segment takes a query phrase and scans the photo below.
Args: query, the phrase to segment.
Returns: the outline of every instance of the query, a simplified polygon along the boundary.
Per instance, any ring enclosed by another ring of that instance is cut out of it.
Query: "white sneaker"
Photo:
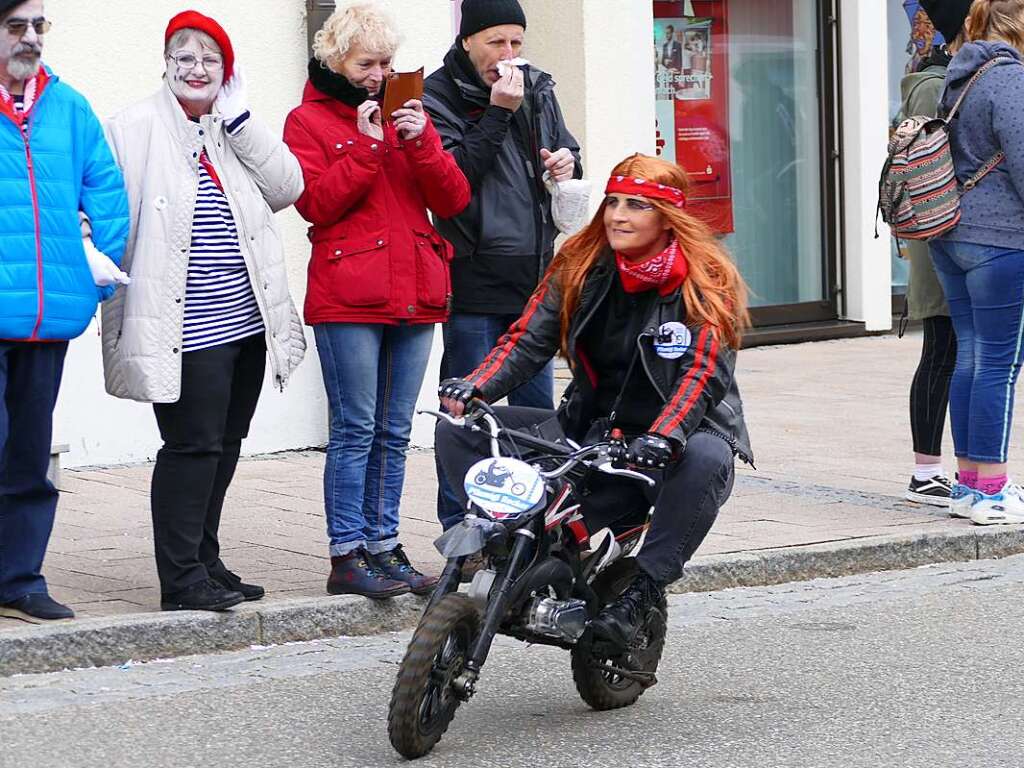
[[[955,483],[952,487],[948,502],[949,506],[949,513],[952,517],[965,518],[971,518],[972,506],[975,501],[979,500],[981,496],[980,492],[960,483]]]
[[[1024,489],[1008,479],[1006,483],[998,493],[990,495],[979,493],[970,510],[970,518],[973,523],[980,525],[1007,524],[1017,524],[1024,523]]]

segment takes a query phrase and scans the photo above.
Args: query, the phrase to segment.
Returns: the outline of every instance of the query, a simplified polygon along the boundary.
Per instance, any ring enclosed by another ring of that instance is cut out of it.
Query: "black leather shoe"
[[[221,584],[213,579],[208,579],[190,586],[179,592],[162,596],[161,609],[166,611],[183,610],[223,611],[242,603],[245,599],[242,593],[224,588]]]
[[[18,619],[26,622],[38,624],[48,622],[69,620],[74,618],[74,613],[71,609],[55,600],[45,593],[32,593],[24,596],[8,603],[0,604],[0,616]]]
[[[641,571],[622,594],[616,600],[605,607],[589,626],[595,641],[603,642],[615,649],[624,653],[635,638],[651,608],[657,606],[663,595],[663,588],[645,572]]]
[[[232,591],[240,592],[246,601],[254,601],[262,599],[265,595],[265,589],[261,586],[252,584],[244,583],[239,576],[228,570],[222,573],[210,575],[212,578],[225,588]]]

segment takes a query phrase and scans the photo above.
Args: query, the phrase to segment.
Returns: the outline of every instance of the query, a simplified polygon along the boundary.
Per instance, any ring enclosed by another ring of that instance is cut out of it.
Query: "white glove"
[[[555,181],[550,172],[546,171],[543,177],[545,185],[552,197],[551,207],[553,220],[560,232],[567,235],[573,235],[582,229],[589,222],[589,201],[593,184],[588,180],[574,179],[563,181]]]
[[[91,239],[85,238],[83,242],[86,258],[96,286],[103,287],[117,284],[126,285],[130,284],[131,280],[127,274],[118,268],[116,264],[108,257],[96,249]]]
[[[226,81],[222,86],[215,101],[215,108],[229,123],[248,111],[248,99],[246,89],[246,82],[242,68],[237,62],[233,69],[233,74],[230,80]]]

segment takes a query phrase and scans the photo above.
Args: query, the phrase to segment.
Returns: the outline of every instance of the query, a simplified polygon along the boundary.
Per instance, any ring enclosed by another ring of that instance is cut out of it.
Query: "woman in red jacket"
[[[336,11],[317,34],[302,104],[288,116],[284,139],[302,165],[306,187],[295,207],[311,225],[312,257],[309,265],[305,320],[313,326],[331,412],[324,490],[332,569],[327,587],[329,594],[358,594],[381,599],[406,592],[429,593],[435,580],[414,570],[398,542],[399,508],[413,411],[431,350],[434,325],[447,319],[450,288],[449,272],[450,246],[433,230],[427,209],[444,218],[458,214],[470,203],[470,184],[443,147],[420,101],[410,101],[391,115],[381,115],[380,101],[399,39],[391,20],[371,2],[355,2]]]

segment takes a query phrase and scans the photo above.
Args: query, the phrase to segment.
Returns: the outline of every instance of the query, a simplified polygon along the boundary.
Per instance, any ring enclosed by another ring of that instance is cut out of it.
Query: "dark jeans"
[[[44,343],[0,342],[0,489],[0,603],[10,603],[28,594],[47,592],[47,585],[41,571],[54,521],[59,493],[47,478],[52,436],[52,415],[60,385],[68,342]]]
[[[1024,251],[969,243],[938,241],[929,245],[937,273],[947,299],[957,339],[957,359],[950,390],[950,414],[956,456],[983,463],[1003,463],[1007,461],[1016,383],[1024,355]]]
[[[730,495],[734,480],[734,459],[731,447],[721,438],[709,433],[697,432],[691,436],[681,459],[662,473],[656,491],[652,523],[637,559],[639,566],[661,584],[668,584],[682,576],[683,565],[691,558],[710,530],[722,505]],[[436,455],[463,508],[468,500],[462,484],[465,474],[474,463],[489,454],[489,437],[439,421],[435,435]],[[552,431],[554,411],[499,406],[496,411],[502,424],[510,429],[526,430],[540,423],[545,423],[545,438],[550,439],[556,436]],[[633,481],[608,478],[604,488],[612,491],[611,484],[627,486],[625,498],[631,498],[635,504],[644,506],[648,503],[642,488]],[[583,506],[584,518],[592,532],[601,526],[601,522],[594,522],[586,502]]]
[[[237,466],[242,439],[246,437],[261,392],[266,362],[265,340],[261,334],[232,343],[183,354],[181,396],[177,403],[153,405],[163,444],[158,453],[152,479],[151,498],[156,562],[162,593],[167,596],[227,570],[220,558],[218,532],[224,498]]]
[[[441,363],[440,380],[456,377],[464,377],[473,372],[497,344],[498,340],[519,317],[519,315],[496,315],[469,313],[453,313],[443,328],[444,342],[444,355]],[[529,381],[510,393],[507,399],[510,406],[545,409],[553,409],[553,361]],[[462,508],[447,482],[435,455],[435,461],[438,480],[438,517],[442,525],[446,529],[459,522],[462,516]]]
[[[950,384],[957,357],[957,343],[951,319],[945,316],[936,316],[923,319],[923,341],[921,357],[913,379],[910,395],[910,416],[914,452],[937,457],[942,453],[942,441],[949,399]]]

